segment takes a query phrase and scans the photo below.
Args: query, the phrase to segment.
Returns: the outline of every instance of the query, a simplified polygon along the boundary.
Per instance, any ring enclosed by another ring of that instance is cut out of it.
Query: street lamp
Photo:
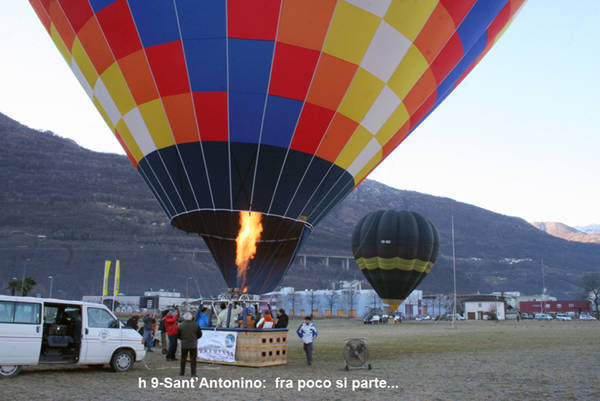
[[[186,298],[189,298],[189,280],[190,280],[194,279],[192,277],[188,277],[186,280]]]
[[[49,274],[48,279],[50,279],[50,283],[49,298],[52,298],[53,281],[53,277],[54,276],[50,275]]]
[[[11,296],[14,296],[15,294],[16,287],[15,289],[14,285],[11,289]],[[13,277],[12,280],[13,282],[17,282],[18,281],[17,277]]]
[[[23,294],[25,287],[26,269],[26,263],[31,259],[27,258],[23,261],[23,274],[21,284],[21,294],[22,296],[25,294]]]

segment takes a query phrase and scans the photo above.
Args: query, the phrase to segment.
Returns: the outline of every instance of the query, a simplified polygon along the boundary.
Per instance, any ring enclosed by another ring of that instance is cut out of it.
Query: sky
[[[557,0],[529,0],[496,45],[461,84],[369,177],[393,187],[450,198],[507,215],[520,217],[530,221],[557,221],[574,227],[600,223],[600,104],[596,97],[600,92],[600,2],[596,0],[561,1]],[[83,147],[100,152],[125,154],[66,64],[27,1],[1,1],[0,8],[0,112],[32,128],[52,131],[56,134],[74,140]]]

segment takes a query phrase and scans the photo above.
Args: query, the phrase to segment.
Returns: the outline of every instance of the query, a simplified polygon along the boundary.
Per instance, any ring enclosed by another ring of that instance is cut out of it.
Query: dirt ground
[[[320,335],[315,344],[314,364],[307,367],[300,341],[292,330],[289,337],[288,364],[270,368],[249,368],[199,364],[196,388],[177,389],[152,386],[158,382],[164,385],[180,383],[178,362],[166,362],[159,352],[152,353],[128,373],[115,374],[107,367],[60,367],[48,365],[24,368],[17,378],[0,381],[0,400],[184,400],[191,399],[214,400],[379,400],[600,400],[600,322],[575,321],[567,322],[508,321],[502,322],[459,322],[455,329],[449,322],[421,322],[374,326],[364,325],[359,321],[337,320],[316,320]],[[374,369],[346,371],[342,354],[344,341],[348,337],[366,337],[369,345],[369,361]],[[198,388],[202,379],[250,379],[262,388]],[[320,384],[326,386],[330,383],[331,388],[305,388],[298,390],[300,385]],[[293,331],[300,322],[292,321],[289,326]],[[276,382],[279,377],[281,385],[277,389]]]

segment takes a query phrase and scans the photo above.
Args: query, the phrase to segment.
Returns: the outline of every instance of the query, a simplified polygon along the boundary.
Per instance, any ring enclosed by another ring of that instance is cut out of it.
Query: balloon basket
[[[251,367],[260,367],[282,365],[287,363],[287,347],[288,328],[254,328],[254,319],[248,319],[253,312],[271,310],[269,301],[261,300],[259,295],[245,293],[241,288],[229,288],[226,292],[215,298],[203,299],[195,302],[200,305],[210,306],[212,316],[218,312],[217,307],[224,303],[231,312],[229,319],[235,319],[234,327],[203,328],[204,335],[199,340],[199,346],[198,361],[204,363]],[[246,317],[246,323],[237,316],[233,316],[233,308],[237,306],[244,308],[248,308],[246,313],[242,312],[242,317]],[[224,326],[228,326],[232,322],[228,321]],[[199,352],[203,348],[210,351]],[[223,355],[228,355],[228,358],[223,358]]]
[[[288,329],[217,329],[217,331],[232,332],[237,332],[235,352],[235,361],[231,362],[205,359],[198,358],[198,362],[250,367],[260,367],[273,366],[287,364],[287,341]]]

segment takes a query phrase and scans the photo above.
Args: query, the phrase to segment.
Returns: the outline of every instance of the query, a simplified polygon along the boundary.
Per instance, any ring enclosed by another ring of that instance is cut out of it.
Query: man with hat
[[[177,338],[181,340],[181,352],[180,375],[184,375],[186,362],[189,354],[191,369],[191,375],[196,377],[197,349],[197,340],[202,336],[202,332],[198,324],[193,319],[193,315],[189,312],[184,313],[184,321],[179,324],[179,328],[177,334]]]

